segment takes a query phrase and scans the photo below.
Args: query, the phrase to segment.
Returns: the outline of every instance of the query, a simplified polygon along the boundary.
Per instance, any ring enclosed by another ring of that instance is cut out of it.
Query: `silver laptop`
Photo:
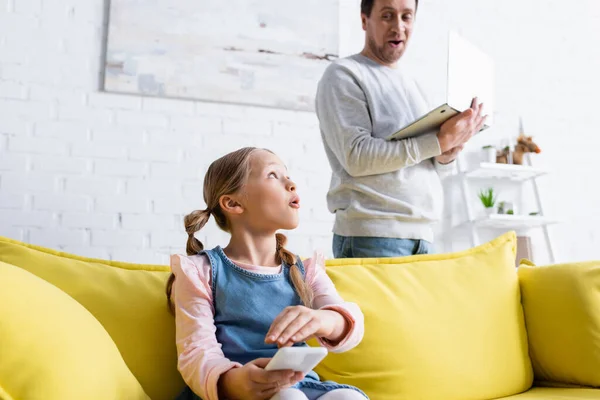
[[[483,115],[488,114],[486,122],[482,130],[489,128],[493,123],[494,97],[494,64],[491,58],[452,30],[449,34],[448,49],[447,82],[446,103],[441,105],[422,116],[385,139],[390,140],[398,140],[438,131],[443,123],[452,117],[469,108],[473,98],[477,97],[479,102],[484,103]]]

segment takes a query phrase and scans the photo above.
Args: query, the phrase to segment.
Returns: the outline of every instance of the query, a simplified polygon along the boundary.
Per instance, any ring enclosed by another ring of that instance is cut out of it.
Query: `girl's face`
[[[264,150],[257,150],[250,155],[250,172],[247,183],[242,188],[237,198],[242,207],[243,211],[239,216],[246,222],[247,227],[258,232],[295,229],[298,225],[299,219],[298,211],[300,207],[300,199],[296,191],[296,185],[290,178],[286,167],[276,155]]]

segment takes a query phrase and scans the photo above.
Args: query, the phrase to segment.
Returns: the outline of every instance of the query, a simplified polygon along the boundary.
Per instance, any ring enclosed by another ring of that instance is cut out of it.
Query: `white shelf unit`
[[[470,228],[471,244],[475,246],[480,244],[478,228],[486,228],[510,230],[523,230],[541,228],[544,234],[546,245],[551,263],[555,262],[554,251],[547,226],[561,222],[544,215],[538,187],[536,179],[550,172],[527,165],[513,165],[482,162],[470,169],[463,171],[461,162],[459,158],[458,167],[462,193],[467,215],[467,221],[463,224]],[[470,180],[501,180],[517,184],[531,181],[539,215],[528,215],[492,214],[484,216],[476,216],[471,203],[473,199],[470,187]]]
[[[516,182],[522,182],[539,177],[548,173],[548,171],[528,166],[500,164],[482,162],[475,168],[464,173],[466,177],[470,178],[487,179],[504,179]]]
[[[477,219],[473,221],[476,226],[484,228],[511,229],[530,229],[558,223],[558,221],[541,216],[512,215],[502,214],[493,214],[489,216]]]

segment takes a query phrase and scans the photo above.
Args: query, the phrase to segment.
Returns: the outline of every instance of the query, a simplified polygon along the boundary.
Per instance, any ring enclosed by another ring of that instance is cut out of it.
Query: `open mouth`
[[[294,196],[290,202],[290,204],[289,202],[290,207],[298,209],[299,207],[300,209],[300,199],[298,196]]]
[[[400,47],[404,42],[403,40],[392,40],[387,42],[392,46],[390,47],[396,48]]]

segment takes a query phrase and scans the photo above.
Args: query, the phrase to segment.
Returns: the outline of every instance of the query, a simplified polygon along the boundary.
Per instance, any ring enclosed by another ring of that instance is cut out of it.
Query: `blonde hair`
[[[250,156],[259,149],[252,147],[246,147],[230,153],[214,161],[209,167],[204,180],[203,196],[207,206],[206,210],[196,210],[184,217],[184,224],[188,237],[186,245],[186,254],[195,255],[204,250],[204,246],[193,234],[202,229],[208,221],[212,214],[219,228],[226,232],[230,231],[229,221],[220,207],[219,201],[222,196],[238,192],[247,181],[250,173]],[[314,295],[311,289],[306,283],[298,266],[296,256],[284,247],[288,239],[282,234],[276,233],[276,253],[277,261],[290,267],[290,277],[296,292],[305,306],[311,307]],[[173,285],[176,277],[171,273],[167,281],[166,292],[169,309],[174,313],[174,306],[171,299]]]

